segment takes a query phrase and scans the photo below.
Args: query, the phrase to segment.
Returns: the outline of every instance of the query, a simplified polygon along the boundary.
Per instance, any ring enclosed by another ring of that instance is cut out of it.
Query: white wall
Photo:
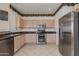
[[[60,19],[60,18],[73,10],[73,7],[71,6],[63,6],[57,13],[54,18],[56,19]]]
[[[8,21],[6,21],[0,20],[0,31],[9,31],[9,18]],[[9,4],[7,3],[0,3],[0,10],[4,10],[9,12]]]
[[[11,8],[10,10],[9,16],[10,22],[9,21],[10,27],[10,31],[16,30],[16,12],[14,12]]]

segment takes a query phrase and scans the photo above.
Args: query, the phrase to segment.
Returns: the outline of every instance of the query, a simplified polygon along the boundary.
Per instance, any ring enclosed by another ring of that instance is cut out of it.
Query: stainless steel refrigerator
[[[79,56],[79,25],[78,27],[79,23],[79,13],[77,12],[73,12],[69,13],[63,16],[59,21],[59,52],[64,56]]]

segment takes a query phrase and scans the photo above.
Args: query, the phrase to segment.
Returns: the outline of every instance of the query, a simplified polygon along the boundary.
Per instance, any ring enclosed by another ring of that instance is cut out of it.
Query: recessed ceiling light
[[[49,12],[51,10],[49,7]]]

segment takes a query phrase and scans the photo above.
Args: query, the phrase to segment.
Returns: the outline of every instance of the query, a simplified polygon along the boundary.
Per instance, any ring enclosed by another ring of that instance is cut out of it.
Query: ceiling
[[[61,5],[63,3],[13,3],[10,5],[22,14],[54,14]]]

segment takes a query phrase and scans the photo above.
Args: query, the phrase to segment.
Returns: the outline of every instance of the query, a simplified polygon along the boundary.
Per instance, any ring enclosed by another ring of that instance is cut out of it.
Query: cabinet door
[[[14,41],[13,36],[12,38],[8,38],[5,40],[0,41],[0,56],[10,56],[8,55],[12,56],[14,54],[13,50],[14,52],[14,47],[13,49],[14,45],[13,46]]]
[[[20,19],[20,27],[23,28],[24,26],[24,20],[22,19]]]
[[[19,15],[17,15],[16,18],[16,28],[22,28],[24,25],[24,20],[20,18],[22,17]]]
[[[22,36],[18,36],[14,38],[14,52],[15,52],[21,48],[25,43],[24,35],[20,35]]]
[[[19,15],[17,16],[16,17],[16,26],[17,28],[21,26],[20,21],[21,23],[21,19]]]
[[[55,43],[56,45],[56,33],[52,33],[54,34],[47,34],[45,35],[47,43]]]

